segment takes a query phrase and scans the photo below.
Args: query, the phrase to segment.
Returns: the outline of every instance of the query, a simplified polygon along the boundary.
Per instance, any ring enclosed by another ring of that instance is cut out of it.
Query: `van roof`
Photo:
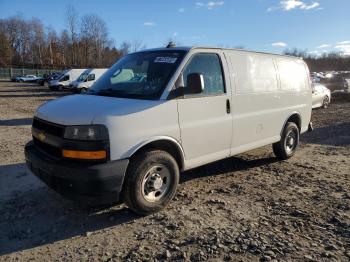
[[[296,59],[303,59],[300,57],[291,56],[287,55],[284,55],[259,51],[245,50],[247,49],[229,48],[213,47],[203,46],[178,46],[180,47],[161,48],[157,48],[142,50],[141,50],[137,52],[154,51],[167,51],[171,50],[176,51],[176,50],[181,51],[187,51],[187,52],[194,49],[207,49],[226,50],[230,50],[247,52],[252,53],[264,54],[277,56],[284,57],[288,57]]]

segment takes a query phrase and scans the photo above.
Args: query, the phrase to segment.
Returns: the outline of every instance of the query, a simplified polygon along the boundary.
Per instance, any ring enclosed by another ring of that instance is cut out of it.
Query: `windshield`
[[[88,94],[120,97],[140,99],[159,99],[165,87],[182,60],[186,52],[184,51],[149,51],[136,53],[125,56],[109,69],[94,85],[89,91]]]
[[[77,80],[78,82],[82,82],[85,81],[89,74],[90,73],[85,73],[85,72],[81,74]]]
[[[57,74],[53,76],[53,80],[58,80],[65,74],[63,73],[57,73]]]

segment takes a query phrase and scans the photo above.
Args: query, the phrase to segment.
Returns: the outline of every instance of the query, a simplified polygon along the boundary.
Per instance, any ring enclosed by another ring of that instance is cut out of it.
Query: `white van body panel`
[[[82,75],[87,75],[94,69],[88,68],[90,69],[87,69],[80,74],[77,78],[78,79],[76,79],[69,84],[70,85],[65,88],[69,88],[70,89],[75,87],[75,89],[80,82],[79,79]]]
[[[102,112],[96,115],[93,121],[94,124],[103,124],[107,126],[109,130],[110,139],[111,157],[112,160],[128,158],[138,149],[142,146],[154,141],[161,137],[165,137],[169,140],[174,140],[181,145],[179,125],[178,126],[177,104],[176,100],[169,101],[155,100],[157,101],[147,100],[115,99],[115,107],[107,112]],[[125,107],[126,103],[129,110],[117,110],[120,108]]]
[[[276,56],[258,53],[240,51],[236,50],[230,50],[225,52],[229,62],[232,87],[234,90],[232,98],[233,128],[233,139],[231,149],[231,155],[237,154],[251,149],[273,143],[279,141],[281,132],[288,117],[296,113],[301,116],[301,126],[302,132],[306,131],[310,122],[311,108],[311,89],[303,60],[293,58]],[[296,82],[300,77],[301,85],[294,90],[283,85],[282,77],[279,71],[278,65],[281,61],[294,64],[300,70],[299,74],[291,67],[292,76]]]
[[[160,138],[175,142],[180,146],[180,133],[178,124],[177,107],[177,101],[151,100],[142,100],[84,95],[72,95],[51,101],[39,107],[35,115],[38,118],[51,122],[63,125],[78,125],[101,124],[107,126],[109,131],[111,160],[123,159],[131,156],[141,146],[160,139]]]
[[[86,69],[69,69],[71,70],[67,70],[64,74],[62,74],[60,78],[56,80],[52,80],[49,82],[49,86],[58,86],[67,87],[81,75]],[[65,76],[69,75],[69,80],[65,81],[62,81],[62,78],[63,80]]]
[[[86,80],[84,81],[78,81],[78,79],[72,83],[71,86],[74,88],[81,89],[83,88],[87,89],[91,87],[108,69],[106,68],[102,68],[100,69],[89,69],[83,72],[82,74],[86,74],[88,75]],[[94,76],[92,80],[88,79],[91,77]]]
[[[308,69],[303,61],[296,58],[238,50],[199,48],[187,49],[187,54],[172,77],[159,100],[143,100],[87,95],[77,95],[64,97],[47,103],[40,107],[36,113],[37,117],[51,122],[66,125],[78,125],[101,124],[108,128],[110,140],[110,154],[111,160],[130,158],[136,151],[151,142],[159,140],[167,140],[179,147],[184,159],[184,170],[192,168],[279,141],[285,124],[289,117],[296,113],[301,119],[301,133],[306,132],[311,116],[311,91]],[[214,96],[204,96],[179,98],[167,100],[169,93],[173,88],[182,71],[193,55],[199,53],[214,53],[220,57],[224,74],[226,93]],[[226,102],[230,103],[230,112],[227,112]]]

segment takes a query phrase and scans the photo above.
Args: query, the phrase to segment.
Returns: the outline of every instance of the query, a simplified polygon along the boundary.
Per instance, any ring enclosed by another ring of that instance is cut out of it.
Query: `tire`
[[[327,109],[329,106],[329,97],[327,96],[326,95],[323,101],[322,107],[323,109]]]
[[[300,133],[298,126],[294,123],[292,122],[288,122],[285,127],[282,134],[281,139],[279,142],[273,144],[273,151],[276,157],[281,160],[285,160],[293,156],[295,153],[299,143],[299,139]]]
[[[143,152],[134,157],[131,161],[128,168],[126,178],[123,189],[122,195],[127,206],[136,213],[142,215],[148,215],[159,211],[165,207],[172,199],[176,193],[177,188],[179,181],[179,168],[177,162],[168,152],[157,150]]]

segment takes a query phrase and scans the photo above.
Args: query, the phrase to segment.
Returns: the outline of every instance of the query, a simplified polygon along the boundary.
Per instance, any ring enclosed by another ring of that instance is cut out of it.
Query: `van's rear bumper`
[[[25,147],[25,156],[27,165],[31,172],[48,185],[48,186],[67,198],[88,204],[105,204],[119,201],[125,174],[129,161],[128,159],[113,161],[106,163],[99,164],[66,162],[55,160],[35,147],[33,143],[29,142]]]

